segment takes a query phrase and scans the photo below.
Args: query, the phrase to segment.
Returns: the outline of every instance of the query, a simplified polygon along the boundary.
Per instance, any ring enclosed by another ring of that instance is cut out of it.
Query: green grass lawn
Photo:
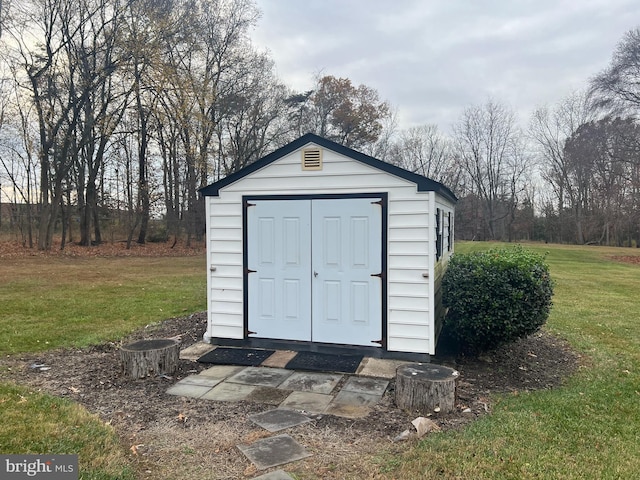
[[[37,352],[56,348],[85,346],[119,339],[142,326],[177,316],[185,315],[206,309],[206,268],[204,255],[195,256],[157,258],[129,257],[58,257],[38,256],[14,259],[2,259],[0,285],[0,355]],[[96,480],[125,480],[135,478],[127,454],[114,431],[78,405],[8,383],[0,383],[0,410],[3,420],[0,426],[0,453],[79,453],[80,478]]]
[[[27,257],[8,261],[3,259],[0,283],[0,331],[4,332],[0,339],[0,355],[24,352],[34,352],[61,347],[79,347],[120,338],[138,327],[164,319],[204,310],[206,303],[205,256],[189,257],[146,258],[140,257],[83,258],[53,257]]]
[[[556,283],[553,309],[546,329],[567,339],[584,357],[584,366],[559,389],[494,397],[494,413],[460,431],[431,435],[406,454],[388,461],[384,466],[390,478],[417,479],[636,479],[640,468],[640,300],[640,266],[612,261],[612,255],[632,255],[640,252],[626,249],[545,245],[526,246],[541,253],[548,252],[547,260]],[[455,246],[457,253],[489,248],[487,243],[463,243]]]

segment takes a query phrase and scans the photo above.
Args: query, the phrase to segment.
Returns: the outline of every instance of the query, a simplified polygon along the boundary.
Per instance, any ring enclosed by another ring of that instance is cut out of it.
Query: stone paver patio
[[[367,416],[371,409],[383,396],[398,365],[409,362],[368,358],[364,359],[355,374],[324,373],[288,370],[282,367],[290,360],[292,351],[277,351],[259,367],[249,367],[225,365],[215,365],[195,375],[191,375],[179,381],[167,390],[168,394],[195,398],[205,401],[253,401],[272,405],[277,408],[250,416],[248,420],[273,433],[309,422],[315,414],[327,414],[349,418],[361,418]],[[259,440],[249,445],[237,445],[238,449],[260,470],[271,468],[305,458],[312,455],[287,434],[281,434]],[[213,347],[199,344],[181,352],[181,357],[194,361]],[[282,470],[277,470],[257,477],[264,480],[276,480],[293,478]]]

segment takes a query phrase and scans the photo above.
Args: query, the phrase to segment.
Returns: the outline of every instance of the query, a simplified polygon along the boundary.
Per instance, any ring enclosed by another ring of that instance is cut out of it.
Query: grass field
[[[34,352],[61,347],[79,347],[117,339],[137,328],[146,324],[189,313],[204,310],[206,302],[204,256],[188,257],[70,257],[37,257],[2,260],[2,277],[0,281],[0,331],[4,332],[0,339],[0,355],[24,352]]]
[[[531,249],[545,253],[556,284],[554,306],[546,329],[567,339],[583,356],[583,367],[559,389],[494,397],[494,413],[459,431],[432,434],[403,455],[390,457],[381,452],[377,459],[386,478],[403,479],[632,479],[640,472],[640,303],[637,299],[640,288],[640,265],[617,262],[611,256],[640,254],[636,250],[593,247],[530,245]],[[205,309],[205,256],[161,258],[76,258],[40,257],[3,260],[0,281],[0,351],[2,355],[35,352],[57,347],[80,346],[117,339],[139,326]],[[56,452],[80,453],[83,479],[131,479],[134,475],[113,431],[77,405],[10,384],[0,384],[0,407],[4,417],[0,432],[0,453]],[[456,246],[458,252],[490,248],[488,243],[463,243]]]

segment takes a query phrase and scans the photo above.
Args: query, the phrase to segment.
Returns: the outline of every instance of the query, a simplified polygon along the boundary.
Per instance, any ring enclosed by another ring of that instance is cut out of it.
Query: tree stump
[[[396,373],[395,400],[398,407],[405,410],[416,411],[423,414],[427,414],[434,411],[449,412],[455,410],[456,388],[459,373],[455,370],[447,367],[430,364],[417,363],[401,365],[397,368]]]
[[[141,340],[121,347],[120,351],[120,355],[123,373],[128,376],[137,379],[146,377],[153,374],[171,374],[176,370],[179,357],[180,343],[172,339],[152,339],[150,340]]]

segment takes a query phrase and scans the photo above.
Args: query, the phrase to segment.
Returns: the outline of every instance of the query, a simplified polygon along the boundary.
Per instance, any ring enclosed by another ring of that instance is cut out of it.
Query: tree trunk
[[[122,372],[127,376],[138,379],[153,375],[168,374],[172,374],[176,370],[179,357],[180,343],[171,339],[155,339],[153,340],[142,340],[121,347],[120,354],[122,365]]]
[[[445,413],[455,410],[456,386],[459,376],[458,372],[450,368],[426,363],[418,363],[416,364],[407,364],[399,366],[396,371],[396,377],[395,400],[398,407],[402,409],[420,413],[424,415],[430,414],[435,410]]]

